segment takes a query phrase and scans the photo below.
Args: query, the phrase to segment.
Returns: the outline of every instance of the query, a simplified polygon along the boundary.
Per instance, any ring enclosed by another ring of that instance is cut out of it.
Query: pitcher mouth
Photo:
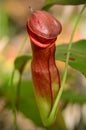
[[[52,38],[45,38],[36,34],[29,29],[27,25],[27,30],[31,40],[33,44],[37,45],[39,47],[44,48],[51,47],[54,43],[55,45],[55,42],[57,38],[58,37]]]

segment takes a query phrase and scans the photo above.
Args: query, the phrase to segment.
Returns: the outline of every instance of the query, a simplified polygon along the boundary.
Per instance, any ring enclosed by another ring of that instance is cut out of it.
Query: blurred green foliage
[[[8,34],[9,32],[9,26],[8,19],[8,15],[4,9],[0,7],[0,39],[4,36]]]

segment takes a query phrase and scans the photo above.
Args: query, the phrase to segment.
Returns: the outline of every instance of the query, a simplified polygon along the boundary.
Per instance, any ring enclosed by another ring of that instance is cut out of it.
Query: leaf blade
[[[86,0],[45,0],[45,4],[43,8],[45,10],[47,10],[51,7],[56,4],[65,5],[77,5],[84,4],[86,1]]]
[[[79,71],[86,77],[86,50],[85,52],[86,44],[86,40],[82,40],[78,41],[74,43],[73,44],[71,49],[69,61],[69,65],[73,68]],[[66,61],[66,57],[67,53],[68,44],[64,44],[57,46],[56,51],[56,60],[59,60],[65,62]]]
[[[23,55],[18,57],[17,57],[14,62],[15,69],[18,70],[19,70],[20,73],[21,69],[22,71],[24,67],[27,63],[32,57],[31,55]]]
[[[62,96],[62,100],[73,103],[78,103],[82,105],[82,104],[86,103],[86,95],[78,92],[75,92],[71,90],[64,90]]]

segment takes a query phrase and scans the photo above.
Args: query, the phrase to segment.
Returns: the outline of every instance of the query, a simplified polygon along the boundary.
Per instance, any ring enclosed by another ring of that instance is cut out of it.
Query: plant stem
[[[17,126],[17,122],[16,111],[16,98],[18,98],[18,101],[17,106],[19,103],[20,91],[21,77],[22,76],[20,76],[17,87],[17,92],[16,93],[18,94],[14,94],[15,90],[13,85],[13,81],[15,72],[15,68],[14,68],[11,76],[10,85],[12,88],[12,109],[14,117],[14,126],[15,130],[18,130]],[[17,55],[18,58],[18,54],[19,56],[22,51],[22,49],[23,49],[28,38],[27,35],[26,36],[21,46]],[[18,109],[18,106],[17,107]]]
[[[18,111],[19,107],[20,97],[21,83],[22,77],[22,73],[20,73],[19,81],[18,82],[17,87],[16,98],[15,102],[16,100],[16,108]]]
[[[58,94],[57,95],[56,99],[50,114],[49,116],[50,120],[54,119],[57,111],[57,107],[60,99],[63,91],[64,85],[66,81],[68,69],[68,65],[69,61],[70,53],[72,45],[72,43],[76,29],[81,18],[82,14],[86,7],[86,2],[85,4],[81,10],[81,11],[77,17],[74,28],[72,32],[69,44],[67,54],[66,60],[64,73],[61,86]]]
[[[13,84],[13,80],[15,72],[15,70],[13,70],[10,83],[11,89],[12,87],[12,93],[11,91],[12,95],[12,109],[14,117],[14,125],[15,129],[13,130],[19,130],[17,128],[17,124],[16,113],[16,109],[14,100],[15,98],[15,93],[14,95],[15,91]]]
[[[18,82],[17,86],[16,99],[16,107],[18,111],[20,97],[20,91],[21,87],[20,89],[21,83],[21,79],[22,75],[21,77],[22,73],[20,73],[19,81]],[[17,55],[17,58],[19,54],[20,55],[27,41],[28,37],[27,35],[26,35],[22,44]]]
[[[23,42],[22,43],[22,44],[18,52],[17,58],[18,56],[19,55],[20,55],[27,41],[28,37],[27,35],[26,35]]]

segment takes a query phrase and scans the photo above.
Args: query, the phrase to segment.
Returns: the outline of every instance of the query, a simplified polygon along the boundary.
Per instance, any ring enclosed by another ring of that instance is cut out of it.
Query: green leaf
[[[63,100],[69,102],[82,104],[86,103],[86,94],[78,93],[75,92],[71,90],[65,90],[64,92],[63,90],[62,98]]]
[[[52,4],[48,4],[43,7],[42,10],[48,11],[54,4],[55,6],[55,3],[50,3]]]
[[[14,63],[15,69],[19,70],[20,73],[22,71],[24,67],[27,63],[32,57],[31,55],[22,55],[24,56],[20,56],[15,59]]]
[[[21,86],[20,97],[19,110],[24,113],[24,115],[32,120],[38,125],[42,126],[42,124],[38,109],[36,103],[34,95],[33,86],[32,81],[30,81],[24,80],[26,81],[22,81]]]
[[[45,0],[45,6],[42,8],[45,10],[47,10],[55,4],[66,5],[77,5],[84,4],[86,1],[86,0]]]
[[[48,4],[52,4],[52,3],[65,5],[75,5],[84,4],[86,1],[86,0],[45,0],[45,3]]]
[[[69,65],[75,69],[79,71],[86,77],[86,40],[81,40],[76,42],[72,45],[69,61]],[[56,59],[62,61],[64,61],[65,63],[66,59],[68,46],[68,44],[64,44],[57,46],[56,51]]]

